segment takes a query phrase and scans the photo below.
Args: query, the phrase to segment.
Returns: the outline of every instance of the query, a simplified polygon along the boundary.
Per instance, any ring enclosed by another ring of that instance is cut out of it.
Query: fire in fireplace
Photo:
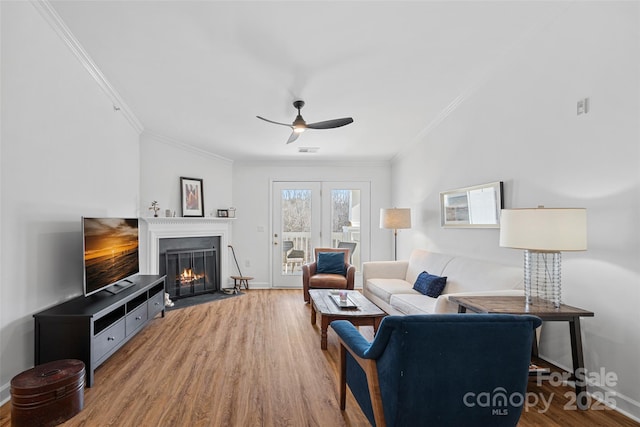
[[[217,253],[216,248],[201,249],[183,249],[167,250],[164,254],[164,259],[165,273],[167,277],[166,284],[167,291],[172,299],[182,298],[184,297],[213,292],[219,289],[218,282]]]

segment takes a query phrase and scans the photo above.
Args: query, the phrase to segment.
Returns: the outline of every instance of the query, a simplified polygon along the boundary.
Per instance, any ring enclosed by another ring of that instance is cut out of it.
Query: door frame
[[[324,232],[331,229],[331,190],[336,189],[360,190],[361,205],[360,218],[360,238],[359,245],[360,265],[356,273],[355,283],[357,288],[362,286],[362,273],[361,269],[362,263],[370,260],[371,229],[371,181],[353,181],[349,180],[341,181],[275,179],[270,179],[269,239],[270,248],[269,257],[270,275],[271,280],[270,288],[302,288],[302,274],[297,275],[287,286],[275,281],[277,275],[275,259],[276,255],[274,249],[275,219],[275,207],[276,185],[280,183],[293,185],[298,184],[320,184],[320,204],[321,220],[320,236],[313,236],[311,247],[313,248],[331,244],[332,231]],[[281,245],[281,232],[279,238],[278,246]]]

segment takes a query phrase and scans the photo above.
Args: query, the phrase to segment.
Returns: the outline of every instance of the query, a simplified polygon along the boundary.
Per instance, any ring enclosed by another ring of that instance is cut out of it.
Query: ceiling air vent
[[[299,153],[316,153],[319,149],[319,147],[299,147],[298,150]]]

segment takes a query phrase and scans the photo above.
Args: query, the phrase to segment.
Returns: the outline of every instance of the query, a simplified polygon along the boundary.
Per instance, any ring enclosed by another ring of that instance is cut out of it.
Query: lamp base
[[[525,250],[524,255],[524,280],[525,300],[527,305],[533,304],[533,297],[537,297],[552,303],[554,307],[559,308],[561,304],[561,253],[545,251]]]

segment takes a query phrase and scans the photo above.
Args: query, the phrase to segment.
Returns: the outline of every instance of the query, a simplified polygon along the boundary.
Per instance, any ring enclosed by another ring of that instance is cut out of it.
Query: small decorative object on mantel
[[[228,217],[231,218],[235,218],[236,208],[234,207],[230,207],[228,210]]]
[[[203,179],[180,177],[181,187],[181,194],[182,216],[185,217],[204,217],[203,192]]]
[[[154,214],[153,216],[156,217],[158,217],[158,212],[160,209],[157,201],[153,201],[151,204],[151,207],[149,207],[149,210],[152,210]]]
[[[229,217],[229,211],[226,209],[218,209],[217,212],[217,216],[221,218],[225,218]]]

